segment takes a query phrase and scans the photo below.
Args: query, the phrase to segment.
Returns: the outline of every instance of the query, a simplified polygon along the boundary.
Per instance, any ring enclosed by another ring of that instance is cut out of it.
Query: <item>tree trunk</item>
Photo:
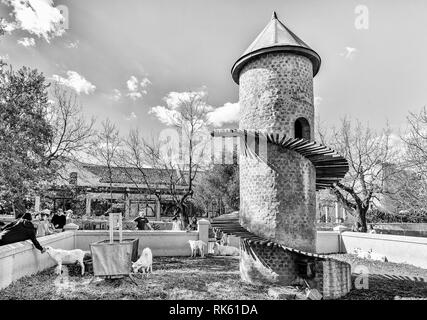
[[[362,229],[362,232],[367,232],[367,225],[366,214],[368,210],[368,208],[359,208],[358,211],[358,221],[361,225]]]
[[[189,222],[187,213],[185,209],[185,205],[183,203],[179,203],[179,206],[178,204],[180,218],[182,222],[183,227],[186,228]]]
[[[26,210],[25,211],[25,206],[24,202],[21,197],[16,198],[18,199],[13,200],[12,205],[12,207],[15,218],[18,218],[24,215]]]

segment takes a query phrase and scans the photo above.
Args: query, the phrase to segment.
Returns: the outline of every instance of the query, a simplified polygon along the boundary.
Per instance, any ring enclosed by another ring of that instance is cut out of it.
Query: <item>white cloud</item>
[[[137,119],[137,117],[135,113],[134,112],[130,112],[132,113],[127,117],[125,117],[125,120],[129,121]]]
[[[338,54],[343,57],[348,60],[352,60],[354,58],[355,54],[358,50],[355,48],[346,46],[345,49],[346,51],[343,53]]]
[[[171,92],[163,99],[171,109],[175,109],[179,108],[183,104],[188,103],[192,100],[198,99],[202,100],[206,99],[208,94],[206,89],[204,86],[202,89],[198,91],[184,92]],[[211,109],[207,111],[213,110],[214,109],[206,104],[206,108]]]
[[[0,55],[0,60],[8,60],[9,59],[9,55],[7,54],[3,55]]]
[[[199,91],[185,92],[171,92],[166,96],[162,99],[166,102],[166,106],[157,106],[150,109],[149,114],[153,114],[157,117],[159,121],[167,125],[175,125],[181,123],[181,115],[180,111],[188,105],[193,103],[197,103],[199,110],[203,110],[207,112],[213,111],[215,109],[206,103],[207,92],[205,87]],[[203,123],[203,125],[207,125],[207,123]]]
[[[239,116],[240,106],[238,102],[234,103],[228,102],[222,106],[217,108],[211,112],[208,113],[208,117],[210,121],[215,127],[219,127],[223,125],[223,124],[237,122],[239,121]]]
[[[15,21],[14,23],[9,22],[9,28],[16,29],[20,29],[26,31],[39,37],[43,37],[47,42],[51,39],[57,36],[61,36],[64,32],[64,29],[61,24],[65,20],[58,9],[53,6],[54,4],[52,0],[0,0],[5,4],[12,7],[12,11],[11,16],[13,16]]]
[[[73,41],[68,42],[65,46],[68,48],[75,49],[73,48],[78,48],[79,44],[79,40],[77,40],[73,42]]]
[[[179,123],[180,115],[180,113],[176,110],[172,110],[166,107],[162,106],[157,106],[150,109],[149,114],[153,114],[157,117],[160,122],[166,125],[170,126]]]
[[[35,46],[35,39],[33,38],[23,37],[25,38],[22,38],[18,40],[17,39],[17,43],[25,47],[28,47]]]
[[[121,99],[122,95],[121,91],[117,89],[114,89],[112,95],[111,94],[111,99],[115,101],[119,101]]]
[[[96,86],[91,83],[82,76],[76,72],[74,71],[67,71],[67,78],[62,77],[57,75],[53,75],[51,78],[59,83],[69,87],[75,90],[77,94],[86,93],[84,94],[89,94],[95,91],[96,87]]]
[[[135,76],[131,76],[131,77],[127,82],[127,87],[129,91],[133,91],[132,92],[137,90],[138,88],[138,80]]]
[[[5,33],[9,34],[16,29],[16,24],[12,22],[9,22],[2,18],[0,18],[0,26]]]
[[[132,100],[136,100],[141,98],[149,92],[147,92],[147,88],[151,83],[151,81],[146,77],[144,77],[140,82],[137,77],[132,75],[128,81],[126,83],[128,91],[127,96],[129,96]]]

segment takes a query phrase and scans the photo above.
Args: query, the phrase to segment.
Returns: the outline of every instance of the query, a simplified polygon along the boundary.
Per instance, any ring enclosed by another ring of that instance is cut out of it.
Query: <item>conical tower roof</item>
[[[234,81],[238,84],[239,82],[239,74],[245,64],[250,60],[257,56],[271,52],[291,52],[305,56],[310,59],[313,65],[313,77],[317,74],[319,70],[321,62],[321,57],[302,40],[282,23],[277,17],[276,12],[273,12],[272,19],[238,60],[234,63],[232,70],[232,76]]]

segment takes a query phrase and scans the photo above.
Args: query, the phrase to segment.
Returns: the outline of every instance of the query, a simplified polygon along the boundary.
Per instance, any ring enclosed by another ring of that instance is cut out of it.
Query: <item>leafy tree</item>
[[[216,164],[211,169],[201,173],[195,183],[195,191],[193,201],[195,206],[206,212],[209,210],[209,206],[214,202],[221,202],[224,206],[225,212],[229,213],[230,212],[239,210],[240,197],[239,192],[239,166],[236,164]]]
[[[25,210],[24,199],[41,186],[41,182],[48,179],[54,168],[47,166],[46,156],[49,152],[48,147],[52,139],[52,128],[46,118],[48,107],[48,86],[43,75],[36,70],[25,67],[15,71],[5,63],[1,63],[0,74],[0,198],[9,200],[16,215],[22,214]]]

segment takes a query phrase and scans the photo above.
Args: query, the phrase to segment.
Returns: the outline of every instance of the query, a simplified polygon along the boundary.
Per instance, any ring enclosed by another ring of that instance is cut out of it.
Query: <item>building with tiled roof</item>
[[[153,168],[111,167],[111,194],[110,190],[110,173],[108,167],[103,165],[70,162],[66,164],[61,177],[51,184],[55,209],[60,207],[67,209],[72,200],[72,194],[68,191],[73,190],[80,195],[85,195],[85,215],[101,215],[109,208],[112,197],[116,210],[122,211],[125,217],[132,217],[137,216],[139,211],[143,211],[150,217],[154,219],[161,219],[162,213],[168,216],[173,215],[173,210],[168,210],[172,203],[172,194],[179,195],[185,193],[187,185],[184,177],[179,171]],[[170,191],[172,185],[175,191]]]

